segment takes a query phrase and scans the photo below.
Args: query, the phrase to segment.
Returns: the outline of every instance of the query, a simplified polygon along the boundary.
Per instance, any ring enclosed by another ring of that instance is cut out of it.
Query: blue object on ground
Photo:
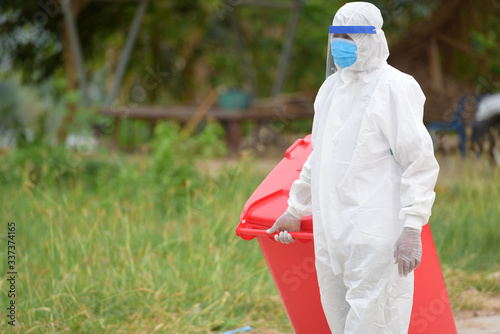
[[[463,114],[468,97],[467,95],[463,95],[457,104],[455,112],[451,121],[447,122],[433,122],[428,125],[428,129],[431,134],[432,135],[439,132],[445,132],[449,131],[453,132],[457,132],[459,136],[459,148],[461,153],[464,158],[466,149],[465,141],[466,141],[465,131],[463,123]]]
[[[227,331],[221,334],[233,334],[245,332],[248,332],[252,330],[252,327],[248,326],[246,326],[241,328],[229,331]]]

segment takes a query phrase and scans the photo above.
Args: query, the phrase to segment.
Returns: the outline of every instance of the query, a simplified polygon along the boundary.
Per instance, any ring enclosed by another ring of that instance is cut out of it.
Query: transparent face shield
[[[351,39],[350,34],[375,34],[377,29],[373,26],[329,26],[329,32],[326,65],[326,78],[336,72],[338,68],[344,68],[349,66],[355,61],[356,49],[356,43]],[[337,58],[336,60],[334,56],[334,52]],[[335,52],[333,50],[335,47]]]

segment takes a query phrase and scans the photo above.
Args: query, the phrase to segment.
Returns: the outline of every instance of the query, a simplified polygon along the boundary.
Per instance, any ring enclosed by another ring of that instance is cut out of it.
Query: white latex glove
[[[274,234],[277,230],[281,232],[275,236],[275,240],[283,243],[288,244],[296,240],[287,232],[296,232],[300,231],[301,219],[297,218],[291,214],[287,211],[282,215],[278,218],[272,227],[266,231],[269,234]]]
[[[405,227],[395,244],[394,251],[394,257],[395,261],[398,265],[398,269],[400,277],[405,277],[412,271],[418,267],[421,261],[422,252],[421,235],[421,230],[409,227]]]

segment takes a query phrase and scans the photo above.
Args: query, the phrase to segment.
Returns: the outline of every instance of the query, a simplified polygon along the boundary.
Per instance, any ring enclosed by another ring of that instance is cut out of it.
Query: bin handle
[[[267,234],[266,230],[255,229],[251,228],[239,228],[239,233],[242,234],[254,236],[268,236],[274,239],[274,235],[280,234],[278,233],[280,232],[276,232],[273,234]],[[313,240],[313,233],[307,232],[289,232],[289,233],[293,238],[301,240]]]
[[[286,150],[285,157],[289,159],[291,159],[294,152],[299,146],[304,146],[308,145],[308,142],[304,139],[306,138],[299,138]],[[303,153],[301,152],[305,149],[303,147],[302,150],[299,152],[297,153]]]

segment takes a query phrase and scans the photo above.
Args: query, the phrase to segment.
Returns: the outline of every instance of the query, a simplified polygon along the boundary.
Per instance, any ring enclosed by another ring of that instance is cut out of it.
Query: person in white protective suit
[[[291,187],[287,210],[267,232],[276,233],[275,240],[285,243],[294,242],[293,237],[287,232],[300,231],[300,218],[313,214],[314,243],[317,273],[322,305],[332,333],[407,333],[413,301],[413,270],[419,265],[422,253],[420,233],[423,225],[427,223],[435,197],[434,189],[439,169],[433,150],[432,140],[423,123],[424,94],[415,79],[386,64],[389,52],[382,26],[383,20],[380,12],[372,3],[354,2],[345,5],[337,12],[330,28],[329,51],[334,63],[327,63],[327,72],[334,68],[337,72],[328,76],[318,92],[314,105],[315,112],[312,133],[313,151],[303,167],[300,177]]]

